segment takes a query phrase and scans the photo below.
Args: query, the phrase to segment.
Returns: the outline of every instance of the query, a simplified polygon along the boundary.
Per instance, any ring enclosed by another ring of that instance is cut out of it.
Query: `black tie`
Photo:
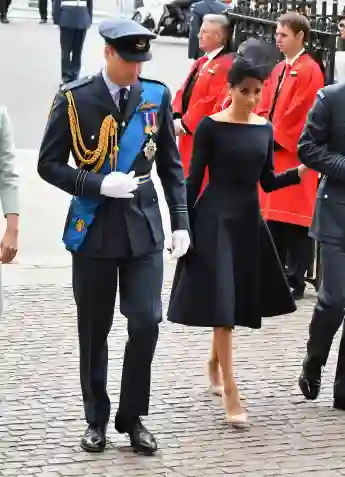
[[[121,88],[119,91],[119,111],[122,113],[124,113],[126,107],[128,90],[126,89],[128,88]]]

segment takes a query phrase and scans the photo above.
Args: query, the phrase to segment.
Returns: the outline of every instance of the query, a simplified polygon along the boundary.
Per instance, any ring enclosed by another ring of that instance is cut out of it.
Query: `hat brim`
[[[117,53],[124,61],[138,63],[150,61],[152,58],[152,54],[149,50],[149,52],[144,52],[140,54],[130,53],[116,50],[116,46],[114,48]]]

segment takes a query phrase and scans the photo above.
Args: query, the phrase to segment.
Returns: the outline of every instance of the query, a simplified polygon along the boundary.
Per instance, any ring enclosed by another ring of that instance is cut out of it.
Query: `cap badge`
[[[147,44],[145,40],[139,40],[136,44],[136,48],[139,50],[143,50],[145,49]]]

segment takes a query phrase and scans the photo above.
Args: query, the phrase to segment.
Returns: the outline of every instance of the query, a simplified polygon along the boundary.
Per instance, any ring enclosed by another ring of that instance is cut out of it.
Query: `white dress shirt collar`
[[[305,48],[303,48],[295,57],[290,60],[287,60],[286,58],[286,63],[291,66],[293,66],[293,65],[298,58],[305,52]]]
[[[107,87],[114,101],[116,101],[117,95],[117,94],[122,87],[111,81],[106,71],[106,70],[105,66],[102,70],[102,76]],[[130,86],[126,86],[125,88],[129,91],[130,91]]]

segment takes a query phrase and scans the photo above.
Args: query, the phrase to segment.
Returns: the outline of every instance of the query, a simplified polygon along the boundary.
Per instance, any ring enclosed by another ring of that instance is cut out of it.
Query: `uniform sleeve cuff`
[[[77,176],[75,184],[75,196],[79,196],[93,198],[98,198],[101,194],[101,185],[104,179],[104,175],[93,172],[89,172],[84,170],[80,170]]]

